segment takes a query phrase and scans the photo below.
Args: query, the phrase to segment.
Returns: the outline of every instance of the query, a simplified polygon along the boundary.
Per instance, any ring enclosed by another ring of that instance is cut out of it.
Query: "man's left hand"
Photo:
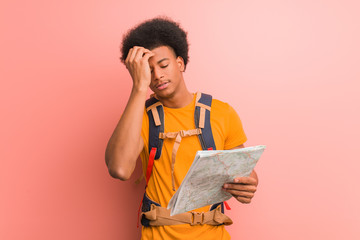
[[[255,176],[251,176],[254,174],[252,174],[248,177],[239,177],[234,179],[234,182],[227,183],[223,185],[223,190],[232,194],[235,199],[242,203],[249,204],[254,196],[255,191],[256,192],[258,181],[255,174]]]

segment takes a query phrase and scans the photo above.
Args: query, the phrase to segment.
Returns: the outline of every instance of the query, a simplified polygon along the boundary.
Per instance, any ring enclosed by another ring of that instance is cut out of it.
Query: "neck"
[[[168,98],[164,98],[158,97],[158,98],[163,105],[170,108],[181,108],[186,106],[191,103],[191,102],[193,99],[193,94],[188,91],[185,86],[185,88],[183,91],[175,93],[174,95]]]

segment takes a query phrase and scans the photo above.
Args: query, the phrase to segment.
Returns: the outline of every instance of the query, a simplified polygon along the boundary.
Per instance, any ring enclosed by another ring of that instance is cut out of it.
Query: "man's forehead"
[[[160,46],[149,50],[155,54],[152,58],[156,61],[159,61],[160,59],[167,58],[176,58],[176,56],[175,52],[171,47],[165,46]]]

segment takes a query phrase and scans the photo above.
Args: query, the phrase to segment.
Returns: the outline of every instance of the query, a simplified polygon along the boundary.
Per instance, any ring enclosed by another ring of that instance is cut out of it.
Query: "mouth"
[[[167,87],[169,84],[169,82],[163,82],[157,85],[156,84],[156,88],[159,90],[162,90],[166,88],[167,88]]]

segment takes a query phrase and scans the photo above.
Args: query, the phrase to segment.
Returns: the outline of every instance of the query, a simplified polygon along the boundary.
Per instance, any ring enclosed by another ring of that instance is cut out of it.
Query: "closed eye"
[[[161,68],[165,68],[169,65],[164,65],[166,66],[161,66]]]

